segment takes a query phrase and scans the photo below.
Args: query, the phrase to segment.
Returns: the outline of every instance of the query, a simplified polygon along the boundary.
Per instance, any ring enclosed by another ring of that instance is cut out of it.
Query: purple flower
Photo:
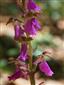
[[[39,66],[40,71],[44,73],[44,74],[48,76],[52,76],[54,74],[50,68],[46,61],[44,61],[40,63]]]
[[[36,5],[36,3],[32,0],[28,0],[27,7],[29,11],[33,11],[32,10],[36,12],[39,12],[40,11],[40,7]]]
[[[39,57],[33,64],[37,66],[38,65],[40,71],[42,72],[47,76],[52,76],[54,74],[45,60],[44,61],[42,57]]]
[[[7,78],[10,80],[15,80],[21,77],[21,70],[19,69],[15,69],[17,70],[13,73],[15,74],[13,74]]]
[[[15,39],[17,39],[21,37],[22,36],[24,36],[24,30],[19,26],[21,25],[15,25]]]
[[[28,71],[26,71],[22,69],[17,68],[15,72],[13,72],[15,73],[10,76],[7,78],[11,81],[12,80],[15,80],[22,77],[22,78],[27,79],[28,79]]]
[[[28,59],[27,52],[27,44],[25,42],[23,43],[22,44],[20,52],[20,56],[19,54],[18,59],[22,61],[26,61],[27,57]]]
[[[38,21],[36,20],[38,19],[33,18],[28,20],[27,21],[24,26],[25,28],[25,32],[26,32],[31,35],[34,35],[38,32],[36,31],[40,29],[40,25]]]

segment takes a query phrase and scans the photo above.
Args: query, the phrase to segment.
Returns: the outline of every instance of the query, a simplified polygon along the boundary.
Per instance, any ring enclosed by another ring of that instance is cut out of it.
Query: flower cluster
[[[32,0],[28,0],[27,7],[29,11],[33,11],[38,12],[40,11],[40,7],[36,5],[34,1]]]
[[[16,72],[15,70],[14,74],[13,74],[7,78],[9,78],[9,80],[15,80],[21,77],[27,79],[28,77],[28,75],[30,75],[29,65],[28,60],[29,62],[29,59],[28,48],[29,50],[28,46],[27,41],[25,41],[22,41],[21,44],[20,52],[18,57],[17,57],[16,61],[18,64],[17,65]],[[26,20],[23,25],[23,29],[20,24],[15,24],[14,28],[15,32],[15,40],[18,40],[20,37],[22,39],[22,37],[25,37],[26,39],[27,40],[27,36],[28,34],[30,38],[30,35],[34,35],[38,32],[37,31],[41,29],[40,23],[39,22],[35,16],[32,16],[26,19],[24,20]],[[37,59],[38,60],[32,61],[34,66],[37,67],[37,64],[39,66],[39,70],[47,76],[52,76],[53,74],[53,73],[46,61],[42,58],[42,56]],[[28,12],[32,13],[32,12],[36,13],[40,11],[40,7],[36,5],[36,3],[32,0],[27,0],[29,1],[25,4],[27,4],[27,8]]]

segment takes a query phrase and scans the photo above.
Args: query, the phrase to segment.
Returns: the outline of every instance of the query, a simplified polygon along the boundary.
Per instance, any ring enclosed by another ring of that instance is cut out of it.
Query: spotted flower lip
[[[52,70],[50,68],[47,62],[45,61],[44,61],[40,63],[39,66],[40,71],[42,72],[47,76],[52,76],[54,74]]]
[[[27,54],[27,44],[24,42],[23,41],[20,51],[20,56],[19,54],[18,59],[22,61],[26,61],[28,57]]]
[[[35,35],[40,28],[40,24],[36,18],[31,18],[32,19],[28,19],[26,22],[24,26],[25,32],[26,32],[31,35]]]
[[[29,11],[33,11],[32,10],[36,12],[39,12],[40,11],[40,7],[36,5],[36,3],[32,0],[28,0],[27,7]]]
[[[17,24],[18,25],[15,25],[14,29],[15,27],[14,31],[15,29],[15,39],[17,39],[22,36],[24,36],[24,31],[21,27],[21,26]]]

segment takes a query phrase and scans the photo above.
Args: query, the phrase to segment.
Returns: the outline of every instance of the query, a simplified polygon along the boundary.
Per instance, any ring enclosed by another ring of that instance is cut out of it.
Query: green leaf
[[[33,56],[37,56],[42,54],[43,50],[40,48],[38,48],[33,52]]]
[[[4,59],[1,59],[0,62],[0,68],[2,68],[6,67],[7,63],[8,62]]]
[[[19,51],[19,50],[15,48],[11,48],[13,49],[9,49],[7,52],[7,55],[10,56],[14,56],[18,55]]]

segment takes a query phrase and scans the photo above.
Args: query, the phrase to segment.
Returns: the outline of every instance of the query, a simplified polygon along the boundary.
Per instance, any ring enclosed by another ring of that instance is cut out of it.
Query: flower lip
[[[15,74],[13,74],[7,78],[10,80],[14,80],[18,79],[21,75],[21,71],[19,69],[15,69],[17,70],[13,73]]]
[[[19,54],[18,59],[22,61],[26,61],[28,57],[27,54],[27,44],[24,42],[23,41],[20,51],[20,56]]]
[[[28,71],[22,70],[24,69],[17,68],[15,72],[10,76],[8,76],[8,78],[11,82],[11,80],[15,80],[22,77],[22,78],[27,79],[28,79],[28,75],[29,75]]]
[[[46,61],[44,61],[40,63],[39,66],[40,71],[42,72],[47,76],[52,76],[54,74],[52,70],[50,68]]]

